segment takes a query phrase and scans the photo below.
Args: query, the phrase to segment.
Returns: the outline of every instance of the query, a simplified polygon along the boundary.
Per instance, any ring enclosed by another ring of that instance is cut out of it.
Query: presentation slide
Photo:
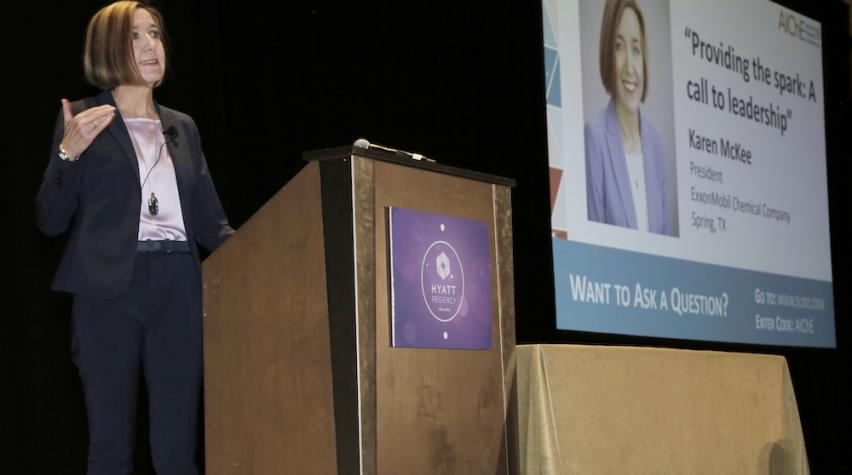
[[[557,318],[556,329],[655,337],[788,346],[827,347],[836,346],[828,209],[821,23],[768,0],[543,0],[543,21],[552,233]]]

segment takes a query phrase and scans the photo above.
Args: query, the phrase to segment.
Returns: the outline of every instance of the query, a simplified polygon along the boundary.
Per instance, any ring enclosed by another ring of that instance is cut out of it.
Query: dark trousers
[[[201,290],[192,255],[188,253],[138,253],[130,287],[124,295],[115,299],[97,299],[78,295],[74,297],[72,317],[72,358],[79,371],[85,393],[89,430],[88,475],[128,474],[132,472],[139,375],[144,375],[148,390],[151,450],[154,467],[159,475],[178,474],[198,474],[195,462],[198,415],[202,376],[202,353]]]

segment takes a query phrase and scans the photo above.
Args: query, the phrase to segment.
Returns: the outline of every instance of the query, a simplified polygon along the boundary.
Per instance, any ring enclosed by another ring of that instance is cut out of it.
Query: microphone
[[[169,126],[168,128],[162,131],[163,134],[166,139],[166,143],[172,142],[177,140],[178,136],[178,132],[176,128],[173,126]]]
[[[358,138],[353,144],[354,147],[366,150],[379,150],[403,156],[414,160],[421,161],[421,160],[433,163],[436,163],[436,161],[421,154],[400,150],[369,142],[366,138]]]

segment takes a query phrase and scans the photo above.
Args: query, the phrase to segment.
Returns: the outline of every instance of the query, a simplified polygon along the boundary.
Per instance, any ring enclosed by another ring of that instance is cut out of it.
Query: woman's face
[[[643,39],[638,18],[635,11],[631,8],[626,8],[623,13],[620,21],[616,30],[616,36],[614,44],[615,51],[614,58],[615,63],[616,95],[616,105],[632,112],[638,111],[644,88],[644,61],[642,43]]]
[[[147,85],[153,88],[162,80],[165,72],[165,52],[161,37],[160,29],[149,12],[141,7],[134,11],[132,34],[132,39],[135,63],[142,77]]]

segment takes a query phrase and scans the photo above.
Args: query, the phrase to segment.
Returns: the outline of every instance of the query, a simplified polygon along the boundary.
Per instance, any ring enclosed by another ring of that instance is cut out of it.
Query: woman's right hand
[[[61,99],[64,118],[64,134],[59,146],[73,159],[79,157],[89,146],[92,142],[109,124],[115,116],[115,107],[111,105],[102,105],[84,110],[75,116],[69,100]]]

